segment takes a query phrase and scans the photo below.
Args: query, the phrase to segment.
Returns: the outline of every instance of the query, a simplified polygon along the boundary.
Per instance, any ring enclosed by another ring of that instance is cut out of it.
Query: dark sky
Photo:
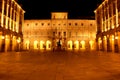
[[[97,7],[97,5],[101,3],[102,0],[18,0],[18,3],[22,5],[22,8],[26,11],[25,14],[25,19],[50,19],[51,17],[51,12],[68,12],[68,17],[72,19],[74,19],[86,16],[94,16],[94,11]]]

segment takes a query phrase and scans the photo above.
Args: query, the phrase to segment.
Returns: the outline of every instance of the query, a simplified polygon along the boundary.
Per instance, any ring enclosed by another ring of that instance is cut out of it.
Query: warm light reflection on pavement
[[[0,53],[0,80],[120,80],[120,54],[118,53],[111,53],[93,52],[71,52],[10,52],[8,53]]]

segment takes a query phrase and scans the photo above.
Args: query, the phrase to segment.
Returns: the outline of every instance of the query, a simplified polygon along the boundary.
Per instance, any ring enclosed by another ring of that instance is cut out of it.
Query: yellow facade
[[[23,38],[22,31],[23,24],[24,20],[24,12],[22,8],[20,6],[16,1],[17,0],[0,0],[0,53],[2,50],[2,52],[6,51],[4,52],[11,51],[19,51],[21,49],[22,45]]]
[[[120,43],[119,45],[120,41],[120,0],[103,0],[103,1],[95,11],[95,15],[97,24],[97,38],[96,36],[97,44],[97,49],[100,50],[105,51],[116,52],[120,52]]]
[[[66,12],[52,12],[51,15],[51,19],[47,19],[29,20],[25,20],[23,30],[23,46],[24,50],[55,50],[59,48],[63,50],[95,50],[95,48],[96,28],[95,20],[85,19],[68,19],[68,13]]]

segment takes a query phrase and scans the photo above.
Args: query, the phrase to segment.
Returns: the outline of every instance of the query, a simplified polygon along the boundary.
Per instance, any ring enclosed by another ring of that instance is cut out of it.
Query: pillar
[[[5,50],[5,37],[6,36],[2,35],[2,40],[1,51],[4,52]]]
[[[19,36],[17,39],[17,51],[21,51],[21,38]]]
[[[0,32],[0,53],[2,50],[2,32]]]
[[[17,18],[16,21],[17,22],[16,27],[16,32],[19,32],[19,20],[20,16],[19,18],[20,14],[20,9],[21,8],[17,7],[17,11],[18,9],[16,17]]]
[[[30,49],[31,51],[34,50],[34,41],[32,40],[30,40]]]
[[[12,17],[12,10],[13,10],[12,6],[10,6],[10,18],[9,29],[12,30],[12,19],[11,21]],[[13,4],[11,0],[10,4],[11,2],[11,5]]]
[[[1,25],[3,28],[4,18],[4,10],[5,2],[6,1],[2,0],[2,12],[1,21]]]
[[[16,44],[17,46],[17,41],[16,36],[13,36],[12,39],[12,51],[16,51],[16,46],[17,48]]]
[[[108,37],[104,36],[103,41],[103,45],[104,51],[107,51],[107,38]]]
[[[118,48],[119,50],[118,51],[120,52],[120,32],[118,32]]]
[[[10,48],[10,37],[11,36],[7,35],[5,37],[5,52],[7,52]]]
[[[6,11],[6,17],[7,15],[6,20],[6,24],[5,25],[7,30],[8,28],[8,24],[9,26],[8,21],[8,9],[9,5],[8,4],[8,0],[6,3],[7,6]]]

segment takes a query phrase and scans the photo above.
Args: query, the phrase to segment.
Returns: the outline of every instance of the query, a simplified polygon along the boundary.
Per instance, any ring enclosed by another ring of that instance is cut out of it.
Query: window
[[[38,24],[39,23],[34,24],[37,26]]]
[[[58,35],[59,37],[61,34],[61,32],[59,32]]]
[[[66,36],[66,32],[64,32],[64,36]]]
[[[75,23],[75,27],[76,26],[79,24]]]
[[[83,23],[81,23],[81,26],[83,26]]]
[[[53,32],[53,36],[55,36],[55,32]]]
[[[66,16],[64,16],[64,19],[66,19]]]
[[[48,27],[50,24],[51,23],[48,23]]]
[[[71,25],[71,23],[68,24]]]
[[[29,26],[29,24],[26,25]]]
[[[55,20],[55,15],[54,18]]]
[[[43,26],[44,24],[45,23],[40,24]]]
[[[92,24],[89,25],[92,26]]]

